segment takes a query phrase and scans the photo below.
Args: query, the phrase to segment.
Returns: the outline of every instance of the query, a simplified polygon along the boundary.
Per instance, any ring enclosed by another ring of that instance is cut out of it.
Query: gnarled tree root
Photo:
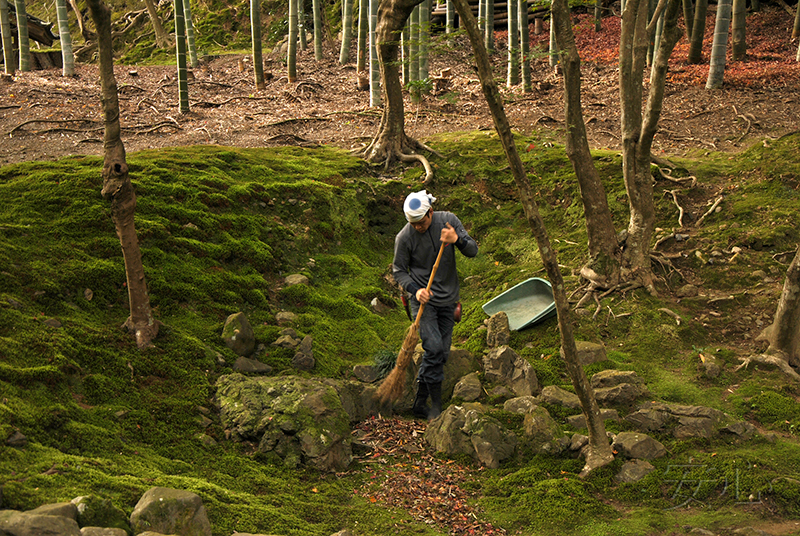
[[[733,370],[738,371],[743,368],[745,368],[751,363],[773,366],[779,369],[792,379],[796,381],[800,382],[800,375],[788,362],[779,355],[761,354],[745,357],[747,358],[738,358],[743,362]]]

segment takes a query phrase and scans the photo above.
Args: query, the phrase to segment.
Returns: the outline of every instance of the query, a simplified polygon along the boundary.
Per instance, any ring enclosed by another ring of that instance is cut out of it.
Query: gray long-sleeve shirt
[[[431,272],[441,245],[440,238],[442,229],[449,223],[455,230],[459,238],[455,244],[445,247],[442,258],[431,288],[432,296],[429,303],[435,306],[454,304],[459,301],[459,283],[456,267],[455,246],[467,257],[475,257],[478,252],[478,245],[469,235],[458,218],[450,212],[438,211],[433,213],[431,224],[425,233],[418,232],[410,224],[406,224],[396,237],[392,268],[394,279],[413,297],[418,289],[427,287]]]

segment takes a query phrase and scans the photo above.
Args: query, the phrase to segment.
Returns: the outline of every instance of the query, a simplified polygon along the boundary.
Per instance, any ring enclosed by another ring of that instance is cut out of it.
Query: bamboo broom
[[[405,390],[405,384],[406,370],[413,358],[414,351],[419,340],[419,325],[425,305],[421,304],[415,319],[406,334],[404,342],[398,354],[395,365],[392,370],[376,392],[375,397],[383,403],[390,401],[394,402],[402,396]],[[442,243],[425,290],[429,291],[440,263],[446,243]]]

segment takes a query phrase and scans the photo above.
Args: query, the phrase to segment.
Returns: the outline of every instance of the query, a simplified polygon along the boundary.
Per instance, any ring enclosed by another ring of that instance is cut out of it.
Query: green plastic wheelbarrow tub
[[[546,280],[539,278],[531,278],[520,283],[489,301],[482,306],[485,313],[490,316],[502,311],[506,313],[508,317],[510,329],[518,331],[534,325],[546,319],[555,314],[555,306],[551,284]]]

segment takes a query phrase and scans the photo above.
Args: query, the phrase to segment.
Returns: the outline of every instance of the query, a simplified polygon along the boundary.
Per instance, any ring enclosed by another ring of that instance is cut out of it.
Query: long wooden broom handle
[[[440,264],[444,249],[447,245],[446,243],[442,243],[432,270],[426,289],[429,292],[434,278]],[[419,325],[423,310],[424,310],[425,304],[421,304],[415,319],[414,325],[418,327]]]

